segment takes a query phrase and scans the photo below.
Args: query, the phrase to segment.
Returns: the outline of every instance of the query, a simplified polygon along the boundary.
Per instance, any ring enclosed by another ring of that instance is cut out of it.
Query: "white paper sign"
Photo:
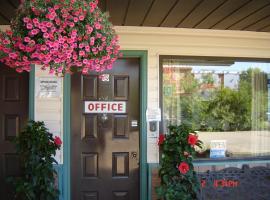
[[[84,110],[85,113],[126,113],[126,102],[124,101],[85,101]]]
[[[210,158],[222,158],[226,157],[226,140],[211,140],[210,145]]]
[[[148,108],[146,112],[146,120],[149,121],[161,121],[161,112],[160,108]]]
[[[36,84],[37,88],[36,92],[36,96],[42,98],[55,98],[60,97],[61,93],[61,83],[62,83],[60,78],[54,77],[41,77],[36,80]]]
[[[100,78],[102,82],[109,82],[110,80],[110,74],[103,74],[98,77]]]

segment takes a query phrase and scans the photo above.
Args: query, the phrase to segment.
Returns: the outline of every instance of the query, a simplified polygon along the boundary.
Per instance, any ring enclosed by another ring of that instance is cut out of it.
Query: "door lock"
[[[132,159],[136,159],[137,157],[137,152],[131,152],[131,157]]]

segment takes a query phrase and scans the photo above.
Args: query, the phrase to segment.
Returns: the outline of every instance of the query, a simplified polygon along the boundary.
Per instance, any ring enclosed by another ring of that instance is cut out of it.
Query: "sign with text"
[[[161,112],[160,108],[148,108],[146,111],[146,119],[148,122],[155,121],[161,121]]]
[[[211,140],[210,145],[210,158],[222,158],[226,157],[225,152],[226,154],[226,140]]]
[[[85,101],[84,110],[85,113],[126,113],[126,102],[124,101]]]
[[[40,98],[56,98],[60,97],[61,93],[61,79],[57,77],[42,77],[36,79],[36,96]]]

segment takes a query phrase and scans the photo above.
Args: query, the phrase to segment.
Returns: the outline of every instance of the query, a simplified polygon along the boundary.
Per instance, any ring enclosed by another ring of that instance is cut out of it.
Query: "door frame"
[[[31,71],[29,73],[29,120],[34,120],[35,118],[35,65],[31,65]]]
[[[147,107],[147,60],[148,52],[145,50],[122,50],[123,58],[139,58],[140,60],[139,72],[140,80],[140,141],[139,145],[140,151],[140,199],[143,200],[147,199],[147,130],[146,117],[145,115]],[[70,164],[71,158],[71,138],[70,140],[71,127],[71,76],[67,73],[64,78],[63,97],[63,145],[63,157],[64,161],[63,174],[63,199],[70,200],[71,194],[71,187],[70,189],[71,181],[71,168]]]

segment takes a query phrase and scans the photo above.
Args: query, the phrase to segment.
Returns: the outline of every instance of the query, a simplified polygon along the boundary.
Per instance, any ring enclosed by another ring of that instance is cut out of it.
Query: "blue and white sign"
[[[226,156],[226,140],[211,140],[210,145],[210,158],[225,158]]]

